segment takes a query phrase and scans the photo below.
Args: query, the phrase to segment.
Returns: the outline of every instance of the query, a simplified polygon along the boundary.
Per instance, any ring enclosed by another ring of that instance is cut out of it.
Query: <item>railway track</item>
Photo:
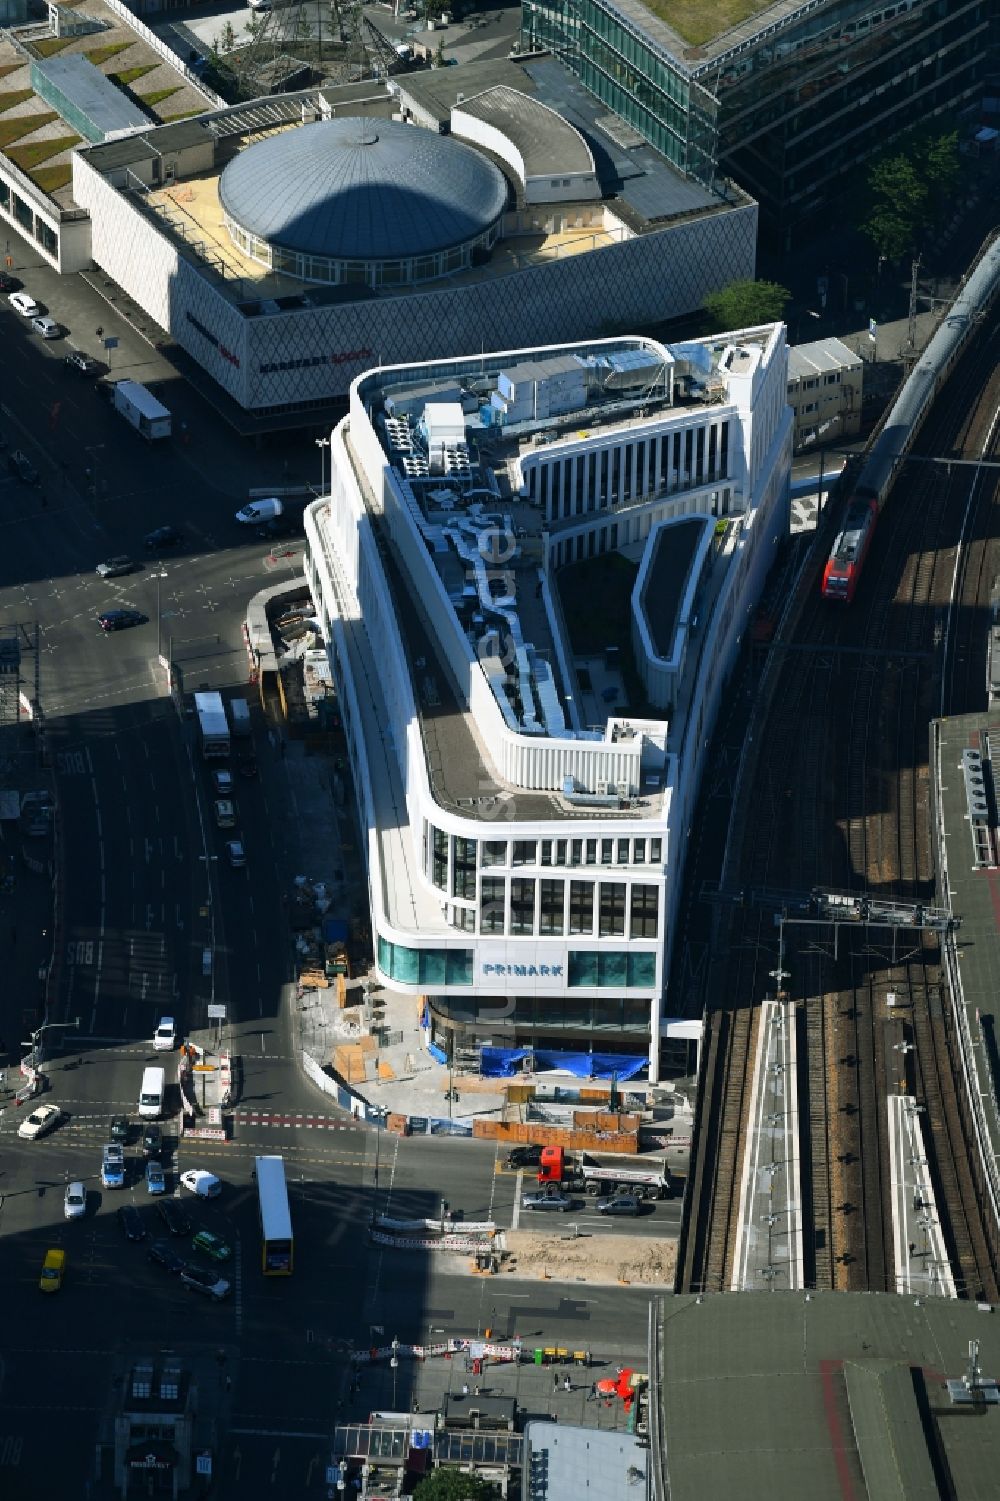
[[[983,606],[997,570],[993,489],[983,483],[969,500],[970,468],[953,469],[945,484],[937,466],[920,463],[903,475],[879,522],[864,581],[852,608],[842,611],[823,602],[814,584],[798,616],[794,654],[787,652],[764,733],[779,755],[760,755],[738,863],[738,885],[807,890],[817,884],[920,901],[933,899],[927,771],[929,721],[939,710],[942,647],[962,528],[971,539],[958,558],[958,620],[944,664],[946,702],[956,710],[983,705],[986,633]],[[954,1082],[938,952],[920,938],[903,957],[876,930],[860,929],[836,959],[823,942],[792,936],[786,955],[802,1019],[807,1080],[801,1108],[807,1281],[820,1288],[884,1290],[890,1283],[891,1225],[887,1223],[885,1087],[899,1072],[886,1039],[897,1035],[885,999],[891,990],[908,1002],[917,1084],[925,1096],[936,1175],[963,1286],[971,1295],[997,1296],[996,1257],[983,1227],[969,1164],[970,1144]],[[725,1012],[709,1011],[705,1071],[721,1070],[721,1081],[704,1095],[710,1112],[697,1136],[682,1247],[680,1285],[712,1289],[729,1286],[746,1106],[754,1031],[749,1015],[773,986],[774,930],[755,913],[727,912],[718,926],[732,953],[723,984]],[[961,361],[921,436],[921,451],[974,454],[995,409],[993,357],[984,338]],[[701,1151],[715,1149],[715,1167],[699,1161]]]

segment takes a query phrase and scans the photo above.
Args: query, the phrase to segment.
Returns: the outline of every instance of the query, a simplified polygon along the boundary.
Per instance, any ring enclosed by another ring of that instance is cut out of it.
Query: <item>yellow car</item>
[[[61,1289],[66,1261],[66,1253],[61,1249],[52,1248],[46,1251],[41,1274],[39,1286],[43,1292],[52,1293]]]

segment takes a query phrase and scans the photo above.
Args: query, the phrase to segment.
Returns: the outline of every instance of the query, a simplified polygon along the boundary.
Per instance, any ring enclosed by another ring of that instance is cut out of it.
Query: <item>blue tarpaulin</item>
[[[431,1057],[437,1062],[441,1064],[447,1063],[447,1056],[446,1052],[435,1044],[427,1043],[427,1050]]]
[[[487,1077],[511,1077],[522,1072],[521,1064],[525,1058],[533,1058],[533,1072],[560,1070],[581,1078],[610,1079],[615,1075],[620,1082],[636,1077],[646,1069],[648,1061],[644,1055],[603,1053],[565,1052],[550,1049],[542,1050],[484,1047],[481,1056],[481,1073]]]

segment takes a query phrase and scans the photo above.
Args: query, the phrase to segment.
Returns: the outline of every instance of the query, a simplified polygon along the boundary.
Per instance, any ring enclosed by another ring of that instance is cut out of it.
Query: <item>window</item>
[[[540,884],[540,934],[561,935],[564,930],[563,904],[564,898],[564,882],[560,880],[542,880]]]
[[[537,856],[537,842],[533,840],[515,840],[513,846],[513,866],[535,865]]]
[[[508,853],[508,846],[506,841],[484,841],[482,848],[482,866],[502,866],[507,864]]]
[[[570,905],[569,930],[571,934],[584,934],[589,935],[593,933],[593,914],[594,892],[593,883],[586,881],[571,881],[570,886]]]
[[[585,840],[586,848],[585,864],[594,866],[597,862],[597,847],[598,841],[595,839],[589,839]]]
[[[614,843],[612,839],[601,839],[601,865],[609,865],[613,863],[613,847]]]
[[[392,943],[379,935],[378,942],[378,961],[380,969],[390,978],[406,984],[438,984],[470,986],[473,979],[473,951],[469,949],[416,949]]]
[[[574,838],[571,842],[571,849],[570,864],[574,866],[578,866],[582,864],[583,856],[583,840]]]
[[[568,957],[567,979],[570,988],[586,987],[623,989],[630,988],[652,988],[655,982],[655,955],[629,955],[624,951],[600,950],[596,951],[571,951]]]
[[[646,859],[646,840],[643,838],[638,838],[634,840],[634,863],[639,864],[644,864]]]
[[[561,839],[556,842],[556,850],[554,863],[558,866],[565,866],[567,862],[567,856],[568,840]]]
[[[617,842],[617,863],[621,865],[625,865],[629,864],[629,840],[626,838],[620,838]]]
[[[505,914],[505,878],[483,877],[481,881],[480,898],[480,933],[503,933]]]
[[[432,841],[432,880],[434,885],[443,890],[447,890],[448,845],[449,841],[447,833],[434,827]]]
[[[474,933],[476,925],[476,913],[474,908],[457,907],[453,906],[450,910],[451,925],[462,931]]]
[[[532,934],[534,931],[535,879],[516,879],[511,880],[511,934]]]
[[[633,885],[631,892],[631,912],[630,935],[633,939],[637,938],[656,939],[658,926],[658,906],[659,888],[652,885]]]
[[[659,864],[663,861],[661,852],[662,846],[662,840],[659,838],[651,838],[649,842],[650,846],[649,857],[649,863],[654,864]]]
[[[553,840],[543,840],[541,843],[541,853],[540,864],[544,867],[551,866],[552,862],[552,852]]]
[[[452,882],[452,896],[474,901],[476,893],[476,863],[477,845],[474,839],[455,837],[454,844]]]
[[[625,928],[625,899],[626,887],[624,882],[600,882],[599,936],[624,936]]]

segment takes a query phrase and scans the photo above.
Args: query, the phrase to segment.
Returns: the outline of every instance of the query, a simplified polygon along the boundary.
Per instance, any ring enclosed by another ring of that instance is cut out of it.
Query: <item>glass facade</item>
[[[441,949],[416,949],[392,943],[379,935],[378,944],[378,961],[380,969],[390,978],[407,984],[432,985],[471,985],[473,981],[473,950]]]
[[[783,25],[765,27],[728,51],[707,45],[692,66],[680,61],[683,39],[677,38],[677,58],[606,0],[522,0],[522,28],[526,42],[553,50],[597,97],[684,172],[711,187],[718,174],[732,177],[760,202],[764,224],[785,234],[857,180],[859,165],[894,136],[917,122],[977,100],[987,76],[991,53],[991,8],[985,0],[844,0],[803,8]]]

